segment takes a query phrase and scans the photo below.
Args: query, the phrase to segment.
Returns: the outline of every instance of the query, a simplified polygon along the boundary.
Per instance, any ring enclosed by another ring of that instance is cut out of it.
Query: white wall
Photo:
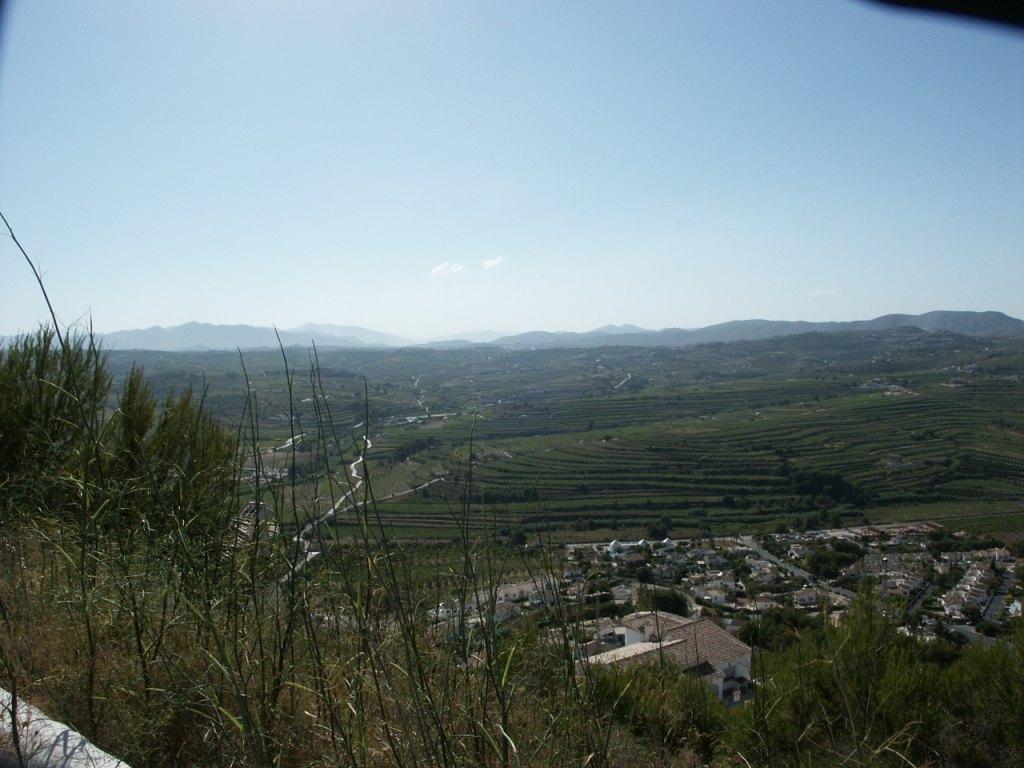
[[[50,719],[38,709],[20,700],[16,702],[18,733],[24,763],[20,764],[18,757],[13,747],[12,730],[12,710],[13,698],[9,692],[0,687],[0,768],[17,768],[21,765],[25,768],[130,768],[126,764],[94,746],[81,735],[62,723]]]

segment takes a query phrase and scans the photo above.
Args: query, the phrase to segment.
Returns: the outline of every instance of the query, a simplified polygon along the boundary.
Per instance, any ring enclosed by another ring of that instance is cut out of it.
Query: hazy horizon
[[[9,2],[0,41],[0,206],[42,271],[63,323],[89,317],[100,332],[199,322],[294,327],[307,323],[357,325],[419,340],[476,331],[587,330],[610,324],[694,328],[737,319],[839,321],[935,310],[993,310],[1024,317],[1024,164],[1019,133],[1024,121],[1024,35],[987,25],[851,2],[743,4],[434,4],[312,3],[293,8],[198,3],[116,7],[102,3]],[[28,269],[9,242],[0,251],[5,277],[0,294],[0,334],[31,329],[48,316]]]
[[[837,319],[831,318],[812,319],[800,317],[767,318],[761,317],[737,317],[704,325],[670,325],[654,327],[642,326],[627,321],[580,327],[533,327],[501,330],[481,328],[467,328],[457,331],[432,335],[403,334],[386,328],[368,326],[358,322],[325,322],[311,321],[289,326],[282,326],[267,322],[243,323],[229,322],[216,323],[200,320],[186,320],[181,323],[169,324],[154,323],[145,326],[101,329],[93,325],[92,330],[101,335],[129,331],[141,331],[156,328],[170,329],[193,323],[222,326],[244,326],[260,328],[274,328],[283,332],[293,332],[303,330],[305,326],[324,326],[351,327],[404,338],[416,342],[431,342],[485,334],[498,338],[532,332],[571,333],[584,333],[617,326],[636,326],[643,331],[656,331],[673,329],[698,330],[722,323],[741,321],[796,322],[843,322],[871,320],[888,315],[901,314],[924,314],[935,311],[995,312],[1004,314],[1013,319],[1024,320],[1024,318],[992,308],[971,310],[926,310],[920,313],[887,312],[877,315]],[[0,338],[14,336],[35,330],[36,326],[0,333]],[[88,320],[65,323],[63,317],[62,324],[89,331]],[[40,318],[39,324],[50,325],[49,317]]]

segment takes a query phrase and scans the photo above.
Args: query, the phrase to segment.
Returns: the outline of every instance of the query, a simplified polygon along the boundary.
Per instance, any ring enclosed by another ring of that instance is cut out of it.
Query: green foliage
[[[872,400],[852,391],[853,383],[806,371],[798,382],[735,382],[753,350],[770,361],[786,343],[692,351],[647,351],[650,375],[637,378],[637,393],[581,398],[582,368],[551,378],[567,362],[563,353],[487,353],[487,360],[445,352],[446,384],[418,382],[431,404],[458,407],[472,395],[460,381],[486,376],[498,391],[515,365],[519,395],[495,410],[470,452],[464,442],[471,423],[457,417],[425,427],[407,425],[397,383],[380,389],[385,403],[368,405],[375,417],[398,419],[373,436],[386,468],[469,456],[492,490],[457,489],[460,514],[451,515],[451,484],[395,504],[405,511],[444,505],[461,534],[457,545],[434,548],[388,540],[383,523],[388,510],[367,501],[344,510],[357,534],[326,550],[317,571],[299,573],[282,551],[288,539],[223,548],[226,518],[237,508],[238,446],[217,415],[244,413],[253,434],[253,466],[269,453],[257,438],[267,411],[224,387],[198,395],[179,377],[128,366],[111,376],[107,357],[86,340],[58,340],[46,330],[0,351],[0,547],[1,669],[59,715],[136,765],[428,765],[449,766],[676,765],[698,760],[726,766],[1016,766],[1024,763],[1024,637],[964,651],[907,637],[871,597],[862,597],[837,626],[791,610],[770,611],[740,631],[756,647],[754,701],[726,710],[702,681],[667,663],[618,672],[582,666],[571,639],[583,633],[582,620],[620,610],[612,603],[565,605],[560,599],[520,623],[470,622],[462,615],[454,627],[426,623],[426,608],[463,600],[523,575],[510,572],[510,560],[560,576],[561,562],[539,547],[479,547],[474,536],[495,520],[477,511],[475,499],[503,499],[514,505],[545,497],[544,509],[501,521],[513,542],[534,541],[526,532],[588,520],[649,525],[774,525],[776,514],[820,522],[822,507],[858,503],[858,496],[924,487],[944,463],[917,464],[917,479],[890,478],[874,453],[820,449],[842,443],[836,432],[901,448],[905,437],[879,419],[928,420],[912,450],[931,451],[960,395],[937,389],[912,401]],[[372,365],[396,381],[427,368],[421,352],[402,352],[398,363],[378,353],[337,357],[332,391],[347,419],[366,406],[351,373]],[[972,392],[971,430],[994,412],[1010,410],[1007,385],[996,382]],[[956,467],[994,483],[1012,468],[1009,455],[970,458]],[[685,615],[686,599],[674,591],[642,590],[642,605]],[[703,378],[683,395],[657,378],[675,365],[679,374],[699,360]],[[736,410],[762,401],[780,410],[765,427]],[[289,378],[268,388],[300,412],[288,433],[305,417]],[[302,488],[284,483],[270,488],[298,516]],[[840,343],[837,358],[861,376],[867,363]],[[960,353],[932,346],[921,359],[955,361]],[[813,426],[807,402],[821,402],[829,425]],[[857,553],[854,547],[838,544],[825,568]],[[313,422],[323,436],[339,426],[318,410]],[[984,434],[987,444],[1010,450],[999,431]],[[588,421],[608,438],[571,432]],[[716,425],[696,420],[706,410],[723,416]],[[551,379],[550,390],[518,386]],[[315,487],[309,499],[339,492]],[[585,355],[570,365],[592,366]]]
[[[51,329],[45,328],[36,333],[14,339],[8,347],[0,347],[0,458],[0,484],[7,498],[25,510],[65,503],[78,492],[65,475],[70,470],[73,475],[81,475],[80,469],[91,465],[95,471],[98,457],[92,446],[93,437],[102,426],[102,415],[111,383],[105,372],[103,354],[84,337],[59,338]],[[12,515],[13,503],[0,513]]]
[[[827,498],[832,503],[849,503],[857,505],[863,505],[869,500],[866,493],[837,472],[826,472],[806,470],[788,473],[789,486],[794,494]]]
[[[821,618],[795,608],[784,607],[765,610],[742,626],[738,635],[741,640],[751,646],[765,651],[778,651],[783,650],[798,642],[803,634],[821,630]]]
[[[157,534],[180,528],[186,535],[210,538],[223,533],[236,485],[237,469],[235,439],[203,406],[188,387],[179,395],[168,394],[159,407],[140,368],[134,367],[128,372],[113,410],[107,409],[112,383],[106,356],[90,339],[70,337],[62,341],[48,328],[17,339],[6,349],[0,349],[0,432],[5,450],[0,451],[0,482],[7,492],[0,519],[30,514],[122,531],[138,527]]]
[[[657,522],[653,523],[647,528],[647,535],[654,539],[664,539],[670,535],[672,524],[672,518],[664,514]]]
[[[686,674],[668,662],[661,664],[649,664],[622,670],[614,668],[595,671],[598,705],[611,712],[617,720],[628,725],[634,733],[649,741],[663,754],[689,750],[706,760],[711,758],[726,727],[726,710],[708,686],[700,679]]]
[[[1024,757],[1024,729],[1019,728],[1024,710],[1024,687],[1020,683],[1024,660],[1020,645],[970,649],[950,665],[947,658],[917,640],[899,633],[897,621],[869,597],[863,595],[837,627],[826,625],[824,632],[802,633],[782,651],[760,655],[753,673],[763,681],[752,704],[739,712],[725,741],[755,766],[832,765],[830,755],[842,755],[851,765],[888,766],[931,764],[939,756],[943,765],[1008,767],[1019,765]]]
[[[1024,530],[1019,498],[1020,424],[1024,423],[1019,384],[980,364],[1016,358],[1024,342],[983,340],[899,331],[870,334],[827,334],[684,348],[607,348],[596,355],[579,351],[491,349],[321,350],[317,385],[329,399],[331,426],[345,438],[367,411],[375,430],[376,487],[381,498],[444,476],[424,493],[396,496],[380,505],[382,520],[399,537],[449,538],[457,533],[448,505],[461,499],[469,433],[474,433],[474,503],[489,510],[467,521],[479,533],[497,516],[499,529],[519,523],[526,532],[557,531],[580,538],[640,538],[670,517],[673,536],[697,536],[706,525],[712,532],[772,530],[779,523],[793,528],[910,519],[931,519],[1007,531]],[[118,383],[136,362],[144,365],[157,400],[189,383],[209,385],[203,407],[233,425],[249,394],[233,353],[112,352],[110,358]],[[296,423],[313,424],[318,417],[314,386],[297,376],[289,390],[278,351],[246,353],[248,377],[263,403],[257,421],[270,446],[281,446],[291,436],[281,414],[293,411]],[[951,366],[979,365],[971,388],[948,386]],[[611,390],[603,368],[632,372],[637,391]],[[876,378],[912,384],[913,394],[885,395],[869,385]],[[296,476],[310,484],[324,469],[300,454]],[[277,455],[277,469],[291,473],[290,451]],[[911,431],[930,437],[911,441]]]
[[[157,485],[153,492],[161,501],[162,513],[173,517],[173,525],[191,534],[209,537],[222,530],[233,511],[231,505],[236,480],[234,439],[211,414],[205,413],[191,390],[187,390],[178,396],[168,396],[164,403],[158,420],[141,447],[143,458],[148,464],[147,480]],[[147,521],[151,527],[166,528],[168,521],[159,519]]]
[[[676,614],[684,617],[689,616],[690,608],[689,601],[683,592],[675,589],[662,589],[654,587],[641,587],[637,593],[637,609],[663,611]]]
[[[840,540],[829,544],[823,544],[815,547],[805,560],[804,566],[807,570],[820,578],[835,578],[839,576],[843,568],[859,560],[863,555],[863,548],[854,543]]]

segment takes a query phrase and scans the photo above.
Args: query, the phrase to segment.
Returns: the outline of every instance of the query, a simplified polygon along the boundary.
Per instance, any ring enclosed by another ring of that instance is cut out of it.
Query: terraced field
[[[840,474],[869,495],[871,511],[912,502],[921,505],[944,502],[1013,502],[1024,497],[1021,440],[992,424],[1020,394],[1016,385],[998,383],[976,392],[934,390],[894,397],[878,394],[839,398],[810,408],[798,405],[700,418],[676,419],[641,426],[516,438],[487,435],[474,445],[475,501],[500,512],[508,524],[615,529],[625,525],[640,530],[667,514],[682,529],[765,526],[823,508],[857,520],[867,514],[868,507],[811,499],[793,488],[785,468]],[[439,516],[432,499],[415,499],[387,507],[396,525],[434,527]]]
[[[300,448],[304,478],[340,465],[351,452],[351,428],[368,415],[372,449],[367,463],[373,495],[382,500],[434,480],[431,487],[378,504],[382,520],[399,536],[443,539],[457,532],[456,518],[480,533],[551,530],[573,538],[640,535],[667,524],[673,535],[711,531],[745,531],[843,521],[943,518],[951,525],[1015,536],[1024,531],[1024,344],[907,330],[878,334],[806,335],[761,342],[708,345],[686,349],[506,350],[481,346],[458,351],[424,350],[320,352],[318,376],[310,376],[308,354],[289,350],[293,375],[289,388],[280,352],[252,354],[245,359],[262,444],[277,445],[297,428],[312,434]],[[238,358],[212,355],[162,356],[147,363],[169,387],[203,376],[215,411],[226,420],[245,411],[245,377],[237,375]],[[317,441],[338,432],[344,439]]]

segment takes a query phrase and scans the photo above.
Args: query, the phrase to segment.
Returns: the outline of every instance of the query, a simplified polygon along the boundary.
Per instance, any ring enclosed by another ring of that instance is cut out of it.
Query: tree
[[[670,535],[672,521],[669,516],[664,515],[655,522],[650,525],[647,530],[649,537],[656,539],[664,539]]]
[[[669,612],[685,617],[689,616],[690,610],[689,602],[685,594],[675,589],[659,589],[652,587],[641,587],[637,594],[637,607],[641,610],[653,610]]]
[[[981,610],[977,605],[972,604],[964,606],[962,613],[966,621],[971,624],[978,624],[983,616]]]

